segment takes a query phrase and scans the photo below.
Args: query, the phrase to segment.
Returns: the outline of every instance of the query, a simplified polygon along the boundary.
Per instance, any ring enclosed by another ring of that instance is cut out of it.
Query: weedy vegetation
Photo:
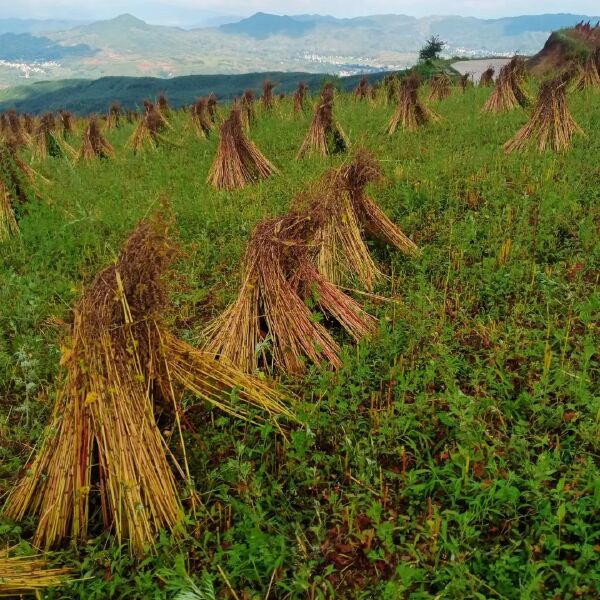
[[[139,114],[110,107],[103,118],[43,116],[5,114],[0,126],[0,595],[61,599],[362,599],[592,599],[599,595],[600,235],[600,92],[594,85],[579,86],[581,71],[542,82],[515,69],[504,70],[495,87],[443,85],[433,114],[418,76],[388,77],[374,92],[337,93],[332,85],[314,91],[314,107],[306,87],[268,106],[248,93],[232,106],[209,97],[178,111],[159,98]],[[519,101],[516,85],[524,97],[538,98],[532,108]]]

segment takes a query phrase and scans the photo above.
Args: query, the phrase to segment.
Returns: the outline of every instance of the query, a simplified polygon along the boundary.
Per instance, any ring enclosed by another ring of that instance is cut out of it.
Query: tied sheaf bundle
[[[164,321],[169,299],[163,277],[177,255],[168,238],[169,223],[159,217],[139,224],[129,238],[115,263],[101,272],[75,307],[70,341],[63,347],[61,363],[65,381],[58,392],[52,417],[37,456],[7,501],[5,516],[20,521],[28,514],[39,518],[33,544],[46,550],[69,538],[85,542],[88,536],[90,516],[98,505],[104,528],[112,531],[119,543],[128,538],[132,552],[140,554],[153,545],[160,528],[173,531],[181,521],[183,511],[168,456],[170,452],[155,420],[154,405],[159,404],[174,412],[176,423],[180,422],[178,400],[182,391],[186,390],[227,413],[253,422],[271,420],[277,426],[277,416],[293,417],[280,393],[205,352],[193,348],[170,332]],[[179,428],[185,471],[172,456],[172,463],[178,474],[192,485],[185,457],[185,445]]]
[[[164,93],[160,93],[157,98],[157,107],[159,111],[167,120],[171,113],[171,109],[166,96]]]
[[[145,113],[135,129],[127,145],[136,153],[146,148],[156,149],[160,144],[171,144],[164,135],[165,130],[171,127],[163,114],[152,102],[144,101]]]
[[[114,157],[115,153],[113,147],[103,135],[97,118],[92,117],[84,133],[83,139],[78,158],[81,160],[91,160],[97,158],[106,159]]]
[[[360,287],[371,290],[382,274],[372,258],[366,243],[365,235],[385,242],[409,256],[417,256],[420,249],[385,214],[366,192],[367,184],[382,180],[382,172],[379,163],[365,151],[361,149],[347,165],[327,172],[307,197],[299,197],[295,203],[296,210],[305,210],[318,225],[315,237],[316,248],[315,263],[320,273],[328,280],[337,285]]]
[[[335,121],[333,112],[334,100],[334,88],[333,84],[327,83],[324,88],[314,116],[306,136],[297,155],[297,160],[308,154],[316,153],[325,156],[330,154],[346,152],[349,144],[345,134],[337,121]]]
[[[11,199],[10,193],[7,187],[0,177],[0,243],[5,241],[19,232],[19,228]]]
[[[441,101],[451,96],[452,90],[452,81],[448,75],[444,74],[440,74],[433,76],[430,82],[430,88],[429,101]]]
[[[436,122],[440,120],[439,115],[422,103],[419,97],[419,89],[421,85],[421,80],[418,74],[414,72],[401,81],[397,108],[388,125],[387,130],[388,134],[392,135],[398,130],[399,126],[408,131],[415,131],[420,127],[431,121]]]
[[[34,134],[35,130],[35,124],[34,120],[32,116],[28,114],[24,114],[23,116],[22,114],[22,122],[24,130],[30,135],[30,136]]]
[[[46,113],[41,117],[34,136],[32,156],[34,160],[45,160],[48,156],[56,158],[68,157],[73,159],[77,157],[77,152],[65,141],[57,131],[56,120],[52,113]]]
[[[575,89],[579,91],[583,91],[587,89],[600,89],[600,47],[588,56],[583,67],[579,66],[579,71],[575,85]]]
[[[504,147],[507,154],[524,148],[534,141],[540,153],[549,148],[555,151],[562,151],[570,147],[574,134],[583,132],[571,115],[567,105],[566,90],[573,73],[567,72],[543,83],[540,89],[537,101],[528,122],[517,134],[514,138],[506,143]]]
[[[508,63],[501,70],[493,92],[481,111],[484,113],[499,113],[511,110],[519,106],[524,108],[528,106],[531,101],[524,89],[523,84],[525,76],[525,61],[519,57],[515,57]]]
[[[268,80],[263,83],[263,93],[261,99],[262,105],[265,110],[270,111],[274,108],[274,97],[273,92],[275,85],[272,81]]]
[[[218,150],[206,181],[217,189],[231,190],[241,188],[256,180],[269,177],[278,171],[274,165],[270,163],[251,140],[245,135],[241,112],[241,108],[238,102],[233,108],[228,119],[223,122],[220,128],[220,134]]]
[[[49,588],[56,588],[67,583],[72,575],[72,570],[68,568],[51,568],[45,558],[41,556],[17,556],[13,549],[0,549],[0,597],[20,597],[26,595],[34,595],[38,598],[40,592]]]
[[[383,86],[385,91],[386,99],[388,105],[395,105],[398,100],[398,96],[400,89],[400,82],[396,74],[389,74],[391,75],[386,75],[383,81]]]
[[[253,90],[248,89],[244,93],[241,99],[241,114],[244,125],[247,128],[254,124],[256,118],[255,107],[256,94]]]
[[[363,76],[354,92],[354,96],[356,100],[366,100],[370,98],[371,88],[369,84],[368,77]]]
[[[213,92],[208,96],[207,103],[207,107],[210,120],[214,123],[216,123],[218,115],[217,109],[218,107],[218,101],[216,96]]]
[[[121,125],[121,120],[123,115],[123,111],[120,105],[117,101],[111,102],[106,120],[107,129],[119,128]]]
[[[208,112],[208,99],[201,96],[192,106],[191,113],[192,123],[198,137],[202,139],[209,137],[213,129],[213,125]]]
[[[480,78],[479,83],[479,87],[491,87],[494,85],[494,81],[495,69],[490,66],[483,72]]]
[[[0,242],[4,241],[18,233],[19,229],[16,216],[15,207],[35,199],[35,193],[33,188],[34,172],[20,158],[16,147],[10,143],[2,143],[0,147]]]
[[[9,143],[16,148],[20,148],[31,144],[31,137],[27,131],[23,127],[21,120],[15,111],[12,110],[7,113],[6,118],[7,122],[5,135]]]
[[[74,133],[73,115],[70,112],[61,110],[59,113],[59,116],[62,127],[62,134],[65,139]]]
[[[304,82],[299,82],[298,87],[293,96],[293,110],[295,114],[303,113],[306,108],[306,103],[308,92],[308,85]]]
[[[316,267],[317,236],[319,225],[312,216],[305,213],[292,212],[285,216],[261,222],[255,229],[248,246],[243,265],[242,286],[236,301],[210,325],[206,332],[208,340],[206,350],[250,373],[259,368],[275,368],[294,374],[304,372],[307,361],[336,368],[341,367],[340,348],[326,328],[312,317],[308,302],[312,300],[321,311],[334,319],[356,340],[373,331],[377,321],[365,312],[359,304],[326,279]]]
[[[382,90],[382,86],[381,82],[378,82],[370,87],[370,95],[372,102],[377,102],[379,98],[381,90]]]
[[[468,73],[464,73],[459,79],[459,86],[462,92],[465,92],[472,82],[471,81],[471,75]]]

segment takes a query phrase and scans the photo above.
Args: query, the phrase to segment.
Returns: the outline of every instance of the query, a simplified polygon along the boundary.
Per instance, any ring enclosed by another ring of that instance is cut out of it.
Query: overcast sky
[[[421,16],[436,14],[455,14],[482,17],[496,17],[529,14],[565,12],[593,15],[600,13],[600,2],[596,0],[490,0],[371,0],[20,0],[15,2],[0,0],[0,18],[16,17],[24,18],[85,19],[104,19],[128,12],[151,22],[168,24],[202,20],[207,16],[227,15],[246,16],[258,11],[286,14],[319,13],[340,16],[354,16],[391,13]]]

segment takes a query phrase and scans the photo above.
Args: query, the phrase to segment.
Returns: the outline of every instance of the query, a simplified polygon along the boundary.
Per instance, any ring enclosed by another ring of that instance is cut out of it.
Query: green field
[[[162,535],[155,553],[139,561],[96,526],[87,546],[62,550],[50,560],[74,567],[78,580],[41,598],[107,598],[370,599],[592,599],[600,594],[599,452],[600,388],[600,92],[569,94],[572,113],[585,132],[565,154],[504,154],[502,146],[528,118],[523,109],[495,117],[479,114],[490,90],[472,88],[434,106],[444,119],[415,133],[384,134],[393,107],[356,103],[349,95],[339,95],[335,111],[354,148],[365,147],[380,160],[387,179],[369,190],[374,199],[422,249],[422,257],[410,259],[378,242],[369,246],[389,278],[375,292],[391,301],[356,295],[380,321],[378,334],[356,346],[340,333],[344,366],[337,373],[312,367],[302,380],[281,380],[301,398],[296,411],[303,425],[291,426],[286,438],[270,427],[243,423],[206,406],[189,410],[184,431],[188,461],[202,503],[178,538]],[[175,114],[167,137],[178,144],[134,156],[125,146],[133,126],[107,132],[118,157],[85,165],[53,157],[32,166],[49,181],[38,186],[40,200],[19,208],[21,234],[0,246],[0,504],[25,468],[48,419],[59,382],[58,367],[72,307],[98,271],[110,264],[135,223],[158,208],[161,193],[169,197],[176,219],[174,236],[183,249],[170,284],[173,309],[167,318],[180,337],[200,347],[203,327],[236,297],[245,244],[258,221],[288,211],[295,196],[346,157],[294,159],[312,116],[294,117],[288,100],[273,114],[260,114],[250,136],[281,171],[277,176],[234,193],[214,191],[204,183],[217,147],[217,135],[206,141],[196,138],[184,113]],[[0,519],[0,542],[27,553],[35,522],[13,523]],[[178,458],[183,450],[173,436],[171,449]]]

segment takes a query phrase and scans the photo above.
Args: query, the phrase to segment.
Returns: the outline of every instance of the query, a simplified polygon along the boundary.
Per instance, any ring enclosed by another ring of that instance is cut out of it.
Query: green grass
[[[381,159],[388,181],[371,189],[372,196],[424,250],[415,261],[374,242],[371,248],[392,279],[376,291],[398,302],[367,306],[382,319],[379,334],[366,344],[344,346],[344,366],[337,374],[312,369],[301,382],[288,382],[303,398],[298,412],[305,424],[283,439],[269,428],[243,424],[208,408],[191,412],[186,448],[202,505],[178,540],[163,535],[156,554],[139,563],[99,530],[86,547],[61,551],[55,561],[72,565],[85,579],[46,596],[50,598],[173,598],[189,585],[188,575],[207,590],[203,597],[229,597],[221,570],[240,598],[285,598],[484,599],[593,598],[599,591],[600,479],[598,469],[599,379],[600,167],[600,95],[570,96],[573,115],[586,132],[566,154],[503,155],[502,145],[527,120],[524,110],[493,118],[478,113],[490,90],[471,89],[438,105],[444,121],[415,133],[387,137],[383,132],[392,108],[358,106],[349,98],[340,98],[336,112],[354,147],[365,146]],[[156,207],[161,192],[171,199],[183,253],[172,282],[172,324],[181,336],[199,345],[202,326],[236,295],[244,246],[258,220],[287,211],[294,195],[343,158],[294,160],[311,116],[295,120],[287,104],[282,115],[260,116],[251,137],[282,172],[277,177],[235,193],[215,192],[204,184],[218,141],[200,141],[184,130],[185,116],[177,116],[173,137],[182,145],[134,157],[123,149],[130,128],[108,133],[119,154],[116,160],[76,166],[55,158],[35,167],[52,182],[41,190],[41,201],[21,208],[21,236],[0,248],[0,499],[23,468],[47,421],[56,390],[60,342],[71,307],[97,272],[113,260],[123,240],[138,220]],[[25,544],[35,524],[0,521],[0,542]]]

